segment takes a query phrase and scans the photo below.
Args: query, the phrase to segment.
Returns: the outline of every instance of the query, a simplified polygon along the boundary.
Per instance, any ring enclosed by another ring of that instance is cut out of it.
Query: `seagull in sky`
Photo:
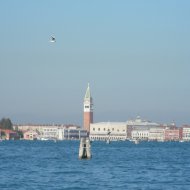
[[[55,37],[51,36],[50,42],[52,43],[56,42],[56,41]]]

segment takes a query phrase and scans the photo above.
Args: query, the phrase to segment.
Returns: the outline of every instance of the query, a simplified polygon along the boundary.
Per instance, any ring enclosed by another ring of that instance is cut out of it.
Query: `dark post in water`
[[[81,138],[80,142],[79,153],[79,159],[91,159],[92,155],[91,157],[91,151],[90,142],[89,138]]]

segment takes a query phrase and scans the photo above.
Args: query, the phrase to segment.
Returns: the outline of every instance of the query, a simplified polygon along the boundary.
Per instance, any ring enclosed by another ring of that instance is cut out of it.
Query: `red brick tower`
[[[84,117],[83,126],[86,131],[87,129],[88,134],[90,131],[90,123],[93,123],[93,107],[92,96],[91,98],[89,83],[88,85],[84,99]]]

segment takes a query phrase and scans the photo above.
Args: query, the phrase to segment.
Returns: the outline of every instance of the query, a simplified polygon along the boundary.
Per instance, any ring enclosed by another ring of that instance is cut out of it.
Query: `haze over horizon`
[[[38,0],[28,1],[21,0],[15,1],[7,0],[1,2],[0,15],[1,28],[0,33],[1,38],[0,49],[0,84],[1,88],[0,99],[0,118],[9,117],[13,123],[69,123],[82,125],[83,117],[83,100],[88,83],[90,83],[91,94],[94,101],[94,122],[111,121],[126,121],[139,115],[144,119],[162,123],[168,123],[175,121],[178,125],[185,124],[190,124],[190,87],[188,83],[190,79],[190,10],[190,1],[169,0],[165,1],[138,0],[134,1],[130,0],[78,1],[73,0],[67,1],[56,0],[36,1]],[[48,43],[52,34],[56,37],[56,43]]]

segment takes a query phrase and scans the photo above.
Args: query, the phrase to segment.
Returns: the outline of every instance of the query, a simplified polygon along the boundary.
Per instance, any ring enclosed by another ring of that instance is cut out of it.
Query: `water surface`
[[[168,142],[163,143],[155,142],[144,142],[136,145],[131,142],[113,142],[109,145],[104,142],[92,142],[92,154],[93,156],[91,160],[78,160],[79,141],[62,141],[58,142],[48,141],[4,141],[0,143],[0,190],[16,190],[22,190],[30,189],[41,190],[82,189],[100,190],[98,189],[134,189],[143,190],[147,189],[186,190],[190,190],[190,143]]]

